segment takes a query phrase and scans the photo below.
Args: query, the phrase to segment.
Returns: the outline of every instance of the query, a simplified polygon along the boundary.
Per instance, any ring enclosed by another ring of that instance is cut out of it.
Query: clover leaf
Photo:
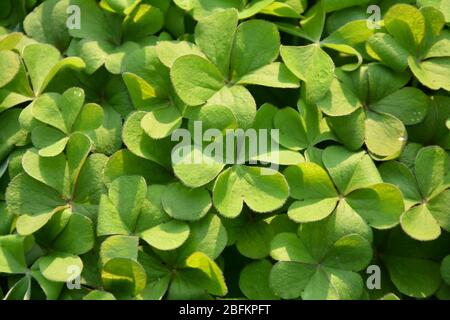
[[[434,90],[442,88],[449,90],[450,86],[449,78],[450,72],[449,62],[450,56],[445,48],[448,47],[449,36],[447,32],[442,30],[445,24],[445,17],[446,11],[440,11],[434,7],[430,6],[426,6],[419,9],[407,4],[398,4],[391,7],[385,15],[384,20],[385,32],[377,33],[370,38],[367,43],[369,53],[373,57],[396,71],[402,71],[409,67],[412,72],[419,81],[424,85]]]
[[[332,116],[327,119],[334,134],[349,148],[353,149],[360,148],[365,143],[372,156],[380,160],[394,158],[400,154],[406,140],[406,132],[405,125],[413,125],[422,121],[427,114],[429,102],[429,98],[419,89],[412,87],[403,87],[410,80],[407,73],[396,73],[378,64],[370,64],[350,73],[337,71],[329,92],[324,98],[317,102],[318,107],[326,114]],[[342,126],[343,122],[352,125]]]
[[[176,59],[171,69],[171,78],[177,93],[186,104],[194,106],[203,104],[229,86],[238,86],[249,84],[286,88],[293,88],[298,87],[298,83],[294,76],[285,68],[284,64],[275,61],[278,55],[280,41],[278,32],[275,26],[265,21],[257,20],[242,23],[238,26],[238,12],[230,9],[212,14],[200,20],[195,31],[196,44],[201,48],[207,59],[195,54],[189,54]]]
[[[353,21],[337,30],[326,38],[321,40],[324,27],[326,14],[325,10],[327,3],[320,0],[317,4],[310,8],[306,14],[304,19],[300,21],[300,27],[284,23],[279,23],[278,26],[280,30],[303,38],[314,43],[306,46],[281,46],[280,53],[282,58],[289,70],[305,83],[305,98],[308,103],[313,103],[320,99],[328,92],[333,80],[334,76],[335,65],[332,59],[322,48],[330,49],[346,55],[357,57],[357,62],[343,66],[346,71],[351,71],[356,69],[362,64],[362,57],[360,52],[354,48],[364,42],[374,33],[368,29],[365,21]]]
[[[175,130],[181,126],[182,118],[186,107],[177,95],[170,80],[169,69],[164,63],[164,59],[160,60],[157,51],[157,47],[152,46],[137,51],[125,59],[124,66],[125,73],[123,74],[123,78],[126,84],[135,108],[147,112],[145,116],[141,121],[141,126],[147,135],[154,139],[161,139],[167,137]]]
[[[141,46],[154,43],[155,39],[153,34],[157,32],[163,27],[164,21],[164,17],[163,13],[159,8],[146,3],[137,4],[123,17],[119,14],[113,12],[102,10],[94,0],[71,0],[69,4],[78,6],[81,12],[89,12],[81,22],[80,28],[74,28],[69,30],[70,35],[78,40],[72,41],[71,45],[68,51],[70,55],[76,55],[81,57],[86,63],[86,70],[90,75],[97,70],[103,65],[112,73],[117,74],[121,72],[122,64],[124,57],[132,52],[141,48]]]
[[[417,155],[413,172],[403,164],[396,162],[391,162],[383,164],[379,169],[384,181],[394,184],[402,191],[405,201],[406,209],[401,218],[401,225],[403,229],[408,235],[417,240],[426,241],[437,239],[441,233],[441,227],[445,230],[449,228],[447,203],[450,194],[448,190],[449,184],[448,180],[449,168],[449,161],[448,156],[444,150],[436,146],[421,148]]]
[[[51,45],[36,43],[25,45],[21,54],[23,60],[15,77],[7,85],[0,89],[0,112],[4,110],[15,106],[24,102],[30,101],[42,94],[58,73],[65,68],[82,69],[86,66],[80,58],[76,57],[65,58],[61,60],[59,51]]]
[[[6,193],[8,209],[11,213],[19,216],[16,222],[17,231],[21,234],[27,235],[36,232],[47,224],[55,214],[68,209],[71,214],[71,221],[83,220],[82,224],[86,225],[86,232],[92,232],[92,210],[95,210],[99,195],[102,191],[101,179],[94,179],[100,174],[97,170],[102,169],[106,160],[104,156],[94,155],[88,157],[90,149],[90,140],[82,134],[73,134],[67,144],[67,154],[61,154],[55,157],[41,157],[36,149],[29,149],[22,158],[22,165],[25,172],[18,175],[11,181]]]
[[[6,295],[5,299],[30,299],[31,295],[37,295],[35,291],[35,287],[30,284],[36,281],[42,291],[48,299],[57,299],[65,282],[72,280],[79,276],[83,267],[82,260],[77,256],[69,253],[57,251],[51,251],[46,254],[32,237],[25,237],[17,235],[8,235],[0,237],[0,271],[6,273],[23,275],[23,278],[19,279]],[[35,249],[34,257],[31,264],[29,261],[31,257],[27,254]],[[64,226],[59,227],[64,228]]]
[[[30,13],[26,17],[24,21],[24,29],[27,34],[28,35],[39,42],[51,44],[61,51],[65,51],[68,47],[70,42],[70,37],[67,26],[68,16],[67,11],[70,1],[71,0],[64,0],[62,1],[54,0],[44,1]]]
[[[450,149],[450,134],[449,127],[450,107],[449,109],[450,98],[443,96],[433,96],[431,101],[427,115],[422,122],[407,128],[409,140],[425,145],[438,145],[446,150]]]
[[[0,161],[4,161],[15,146],[22,146],[27,143],[27,132],[21,128],[19,120],[20,114],[20,110],[15,108],[6,111],[2,113],[2,117],[0,119],[0,125],[2,129],[0,133]]]
[[[291,108],[285,108],[278,111],[275,116],[274,121],[274,127],[280,130],[280,143],[287,148],[294,150],[312,149],[317,144],[323,141],[335,139],[321,113],[316,106],[303,103],[302,101],[299,101],[298,112]]]
[[[246,19],[259,13],[269,15],[280,17],[294,18],[298,18],[302,12],[306,9],[306,0],[234,0],[230,1],[216,0],[175,0],[174,2],[182,9],[188,11],[197,21],[209,15],[222,10],[233,8],[239,11],[239,19]]]
[[[259,260],[249,264],[241,271],[239,281],[239,286],[241,290],[249,299],[260,300],[275,300],[279,299],[273,292],[270,287],[269,280],[270,273],[272,268],[272,264],[266,260]]]
[[[35,147],[39,148],[39,155],[46,157],[54,157],[61,153],[65,148],[71,134],[76,133],[86,134],[90,131],[99,128],[103,122],[103,110],[98,104],[84,104],[84,91],[79,88],[71,88],[63,93],[62,95],[54,93],[46,93],[37,98],[30,106],[32,115],[36,123],[32,124],[31,138]]]
[[[308,222],[321,220],[329,216],[332,212],[349,211],[357,213],[371,226],[378,229],[390,228],[398,224],[404,207],[402,196],[399,190],[392,185],[382,183],[381,177],[369,156],[363,152],[353,153],[341,147],[331,146],[324,150],[322,159],[326,170],[319,165],[312,162],[306,162],[286,169],[285,175],[290,187],[292,198],[299,200],[292,203],[288,210],[289,217],[296,222]]]
[[[271,169],[266,168],[252,167],[241,165],[237,165],[224,171],[218,176],[213,189],[213,200],[215,208],[224,216],[230,218],[237,217],[242,210],[244,203],[253,211],[262,213],[273,211],[281,207],[285,202],[289,193],[288,185],[283,175]]]
[[[392,231],[388,236],[385,244],[379,247],[379,256],[381,261],[387,268],[391,280],[395,286],[401,293],[411,297],[420,298],[425,298],[430,296],[436,292],[439,288],[441,283],[440,268],[440,262],[444,257],[446,253],[443,249],[449,244],[449,239],[445,234],[434,242],[425,242],[413,240],[404,233],[401,229],[397,228]]]
[[[270,285],[274,293],[285,299],[293,299],[301,296],[303,300],[318,299],[359,299],[363,293],[363,282],[361,276],[357,273],[368,265],[372,258],[371,242],[372,238],[371,231],[359,216],[352,212],[353,211],[338,211],[324,220],[318,222],[303,224],[299,227],[297,235],[293,233],[280,233],[273,240],[271,244],[271,257],[278,261],[273,267],[270,274]]]
[[[186,223],[174,220],[164,211],[162,203],[164,188],[163,186],[154,185],[148,188],[144,178],[137,176],[121,176],[113,181],[110,185],[108,195],[103,195],[100,201],[97,231],[97,235],[133,235],[141,238],[149,244],[161,250],[172,250],[180,246],[185,242],[189,235],[189,227]]]

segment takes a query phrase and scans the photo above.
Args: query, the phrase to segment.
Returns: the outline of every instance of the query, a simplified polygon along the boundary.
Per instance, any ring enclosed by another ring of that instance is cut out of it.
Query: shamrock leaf
[[[305,16],[305,19],[300,21],[300,27],[284,23],[278,23],[279,29],[286,32],[303,38],[314,43],[306,46],[282,46],[280,52],[282,58],[289,70],[305,83],[305,98],[308,103],[313,103],[322,98],[328,92],[333,80],[334,76],[335,65],[332,59],[322,48],[330,49],[345,55],[356,57],[357,62],[343,66],[341,68],[347,71],[352,71],[358,68],[362,62],[361,47],[359,51],[355,49],[367,40],[374,33],[367,26],[366,21],[353,21],[345,25],[321,41],[322,34],[325,23],[325,10],[327,5],[326,1],[320,1],[309,9]]]
[[[273,211],[281,207],[285,202],[289,193],[288,185],[283,175],[277,172],[272,169],[255,167],[250,167],[242,165],[236,165],[231,168],[225,170],[218,176],[213,189],[213,202],[216,209],[224,216],[230,218],[236,217],[241,213],[244,203],[253,211],[262,213]]]
[[[71,88],[63,93],[62,95],[54,93],[47,93],[40,96],[30,105],[32,116],[39,123],[33,123],[31,138],[34,146],[40,149],[39,154],[45,157],[54,157],[61,153],[65,148],[70,136],[74,133],[81,133],[85,134],[100,127],[103,122],[103,110],[98,104],[84,104],[84,91],[79,88]]]
[[[80,28],[74,28],[69,30],[70,35],[78,40],[72,42],[68,54],[80,56],[86,63],[86,71],[91,75],[103,65],[112,73],[117,74],[121,72],[122,64],[124,57],[139,49],[143,46],[156,42],[153,34],[157,32],[163,27],[164,21],[164,16],[162,11],[158,8],[149,4],[145,3],[138,4],[134,6],[126,13],[125,17],[110,11],[102,10],[94,0],[71,0],[70,3],[79,7],[81,12],[89,12],[81,22]]]
[[[402,71],[409,67],[412,72],[419,81],[424,85],[434,90],[443,89],[450,90],[450,82],[448,81],[450,73],[450,56],[445,48],[448,48],[449,37],[447,32],[442,30],[445,24],[444,11],[442,12],[431,6],[426,6],[419,9],[407,4],[398,4],[391,7],[384,17],[385,32],[375,34],[367,42],[368,50],[369,54],[375,59],[383,63],[396,71]]]
[[[27,34],[28,35],[39,42],[51,44],[61,51],[65,51],[69,45],[70,41],[70,37],[67,26],[68,20],[68,15],[67,13],[70,0],[65,0],[61,1],[55,0],[50,0],[42,3],[34,9],[31,13],[27,15],[24,21],[24,29]]]
[[[280,130],[280,143],[287,148],[294,150],[300,150],[312,148],[315,145],[323,141],[335,139],[334,138],[329,128],[320,111],[313,105],[306,104],[299,100],[298,108],[300,113],[291,108],[282,109],[277,112],[274,119],[274,127]]]
[[[38,296],[37,288],[50,300],[57,299],[62,289],[65,282],[79,276],[83,265],[80,258],[66,253],[55,252],[41,256],[28,267],[28,262],[25,255],[31,250],[36,247],[31,237],[24,237],[17,235],[8,235],[0,237],[0,272],[8,274],[13,274],[23,276],[11,288],[4,298],[7,300],[28,300],[34,296]],[[66,272],[72,267],[78,269],[77,273]],[[38,283],[37,287],[31,283]]]
[[[275,300],[279,299],[273,292],[270,287],[269,280],[270,273],[272,268],[272,264],[266,260],[259,260],[249,264],[241,271],[239,281],[239,286],[244,295],[250,299],[255,300]]]
[[[105,183],[108,185],[116,179],[122,176],[141,176],[145,178],[147,185],[156,183],[157,184],[166,183],[172,181],[173,179],[172,175],[163,167],[152,161],[136,156],[126,149],[122,149],[113,154],[109,159],[105,167],[104,176]]]
[[[108,195],[103,195],[100,201],[98,217],[97,235],[135,235],[141,238],[152,246],[162,250],[172,250],[180,246],[185,242],[189,235],[189,227],[186,223],[174,220],[163,210],[164,196],[168,189],[162,186],[154,185],[148,188],[144,178],[137,176],[121,176],[110,183]]]
[[[9,154],[13,150],[15,146],[21,146],[27,143],[27,135],[26,131],[22,129],[19,122],[20,110],[15,108],[14,109],[10,109],[2,113],[2,115],[0,118],[0,125],[2,129],[0,133],[0,161],[3,161]]]
[[[22,158],[22,165],[25,172],[16,176],[8,187],[6,196],[8,208],[10,212],[19,216],[16,222],[16,226],[18,233],[26,235],[31,234],[45,226],[56,213],[68,209],[75,220],[79,219],[84,220],[83,224],[92,225],[90,217],[92,217],[91,211],[98,202],[98,195],[102,190],[101,179],[96,179],[105,163],[106,157],[95,155],[88,157],[90,149],[90,140],[82,134],[73,134],[67,143],[67,154],[61,154],[55,157],[41,157],[36,149],[29,149]]]
[[[140,254],[139,259],[146,271],[152,282],[142,291],[140,296],[144,299],[152,299],[150,300],[160,299],[167,294],[167,299],[171,300],[190,299],[207,299],[211,297],[210,295],[221,296],[226,295],[228,290],[224,280],[223,273],[216,263],[208,256],[202,252],[195,252],[180,263],[172,267],[177,271],[174,277],[170,276],[171,270],[157,257],[143,253]]]
[[[363,292],[363,282],[358,272],[367,266],[372,259],[371,238],[371,232],[359,216],[351,211],[342,210],[335,213],[322,221],[300,225],[297,233],[280,233],[273,240],[271,246],[271,257],[278,261],[273,267],[270,274],[270,285],[274,293],[285,299],[294,299],[301,296],[303,300],[318,299],[359,299]]]
[[[123,141],[130,151],[137,156],[156,162],[164,167],[169,167],[170,163],[170,156],[173,144],[168,138],[156,140],[149,137],[142,128],[141,125],[142,119],[146,116],[146,112],[140,111],[131,114],[125,122],[123,130]]]
[[[169,70],[158,57],[157,51],[155,47],[148,47],[137,51],[128,58],[125,59],[124,68],[127,72],[123,74],[123,78],[129,91],[134,105],[138,110],[147,111],[147,113],[141,121],[141,127],[150,138],[157,139],[161,139],[167,137],[175,130],[181,126],[182,119],[185,109],[185,105],[180,100],[176,94],[170,80]]]
[[[329,92],[324,98],[317,102],[318,107],[326,114],[330,115],[328,123],[334,133],[348,148],[353,149],[359,148],[364,142],[374,158],[381,160],[388,160],[399,155],[406,140],[406,130],[404,125],[412,125],[421,122],[428,112],[429,99],[421,90],[411,87],[402,87],[409,81],[409,76],[404,73],[396,73],[378,64],[370,64],[350,73],[338,71]]]
[[[222,0],[209,0],[211,1],[203,0],[175,0],[174,2],[182,9],[191,13],[194,19],[199,20],[207,16],[222,10],[233,8],[239,11],[239,19],[246,19],[259,13],[269,14],[273,12],[278,12],[280,7],[285,8],[286,11],[290,10],[295,12],[293,6],[296,8],[302,4],[297,4],[297,0],[292,1],[258,0],[247,1],[237,0],[226,1]],[[274,2],[280,3],[278,5],[274,4]],[[282,3],[284,2],[289,2],[286,4]]]
[[[402,293],[408,296],[418,298],[425,298],[430,296],[438,290],[441,283],[441,278],[439,270],[439,263],[446,254],[444,248],[448,245],[449,241],[448,237],[443,236],[433,242],[422,242],[414,240],[409,237],[399,229],[395,229],[388,237],[385,245],[380,248],[380,253],[381,261],[386,265],[390,278],[398,290]]]
[[[196,54],[190,54],[182,56],[176,59],[171,69],[171,78],[177,93],[186,104],[193,106],[202,105],[228,85],[237,86],[248,84],[264,85],[272,87],[291,88],[299,87],[296,79],[283,65],[275,61],[278,56],[280,40],[275,26],[265,21],[256,20],[242,23],[238,27],[238,13],[234,10],[226,10],[208,16],[199,21],[195,33],[196,42],[208,59],[206,59]]]
[[[446,205],[450,194],[448,190],[449,185],[447,177],[449,172],[449,161],[448,156],[444,150],[436,146],[432,146],[421,149],[418,153],[415,161],[414,172],[401,163],[395,162],[384,163],[379,169],[384,181],[397,185],[403,194],[405,201],[406,209],[401,218],[401,225],[404,231],[413,238],[418,240],[425,241],[437,239],[441,233],[441,227],[445,230],[449,229],[448,214],[448,209]]]
[[[317,164],[310,162],[302,163],[296,166],[291,166],[285,170],[285,175],[290,187],[292,198],[299,200],[292,203],[288,210],[289,217],[296,222],[305,222],[318,221],[328,217],[333,211],[350,211],[360,215],[370,226],[379,229],[391,228],[398,224],[404,207],[402,196],[399,190],[392,185],[382,183],[381,178],[374,164],[368,155],[363,152],[353,153],[341,147],[331,146],[324,150],[322,158],[326,170]]]
[[[114,235],[105,239],[101,244],[99,252],[99,257],[101,268],[101,280],[104,288],[120,299],[129,299],[137,295],[146,286],[147,280],[145,271],[141,264],[137,261],[138,251],[138,238],[133,236],[119,235]]]
[[[268,104],[262,105],[254,116],[248,115],[255,118],[252,127],[245,131],[236,128],[238,125],[235,114],[231,108],[223,105],[217,105],[208,103],[200,108],[188,123],[189,135],[179,135],[182,139],[174,148],[172,152],[172,165],[176,176],[187,186],[195,188],[202,186],[214,180],[227,164],[260,164],[283,165],[296,164],[304,160],[300,153],[279,147],[278,137],[273,134],[273,123],[277,108]],[[203,134],[202,141],[198,141],[197,137]]]
[[[91,76],[75,70],[67,69],[57,75],[47,89],[48,92],[54,92],[63,93],[74,88],[83,88],[87,101],[91,101],[101,106],[103,110],[103,122],[98,128],[84,132],[91,138],[93,144],[93,149],[97,152],[103,153],[108,155],[112,154],[120,149],[122,145],[122,117],[126,117],[133,109],[133,108],[124,83],[121,77],[110,74],[106,69],[102,68]]]
[[[426,145],[438,145],[446,150],[450,149],[450,133],[449,128],[450,106],[450,98],[443,96],[433,96],[430,105],[427,115],[423,120],[423,121],[415,125],[408,127],[408,134],[409,140]]]
[[[270,5],[266,6],[261,12],[263,14],[271,15],[279,17],[288,18],[300,18],[300,15],[306,10],[307,4],[305,0],[276,0],[278,1],[273,1]]]
[[[222,272],[213,260],[221,253],[227,243],[226,232],[219,219],[214,215],[209,215],[198,221],[192,223],[189,238],[178,250],[164,251],[138,250],[138,239],[134,236],[115,235],[108,238],[102,243],[100,255],[103,268],[103,282],[108,284],[116,296],[128,298],[137,294],[137,299],[156,300],[166,295],[170,299],[193,298],[207,298],[209,294],[218,295],[225,295],[227,291]],[[127,275],[128,280],[125,289],[120,286],[120,282],[114,279],[116,274]]]
[[[238,218],[224,219],[223,222],[228,232],[228,245],[235,245],[240,254],[251,259],[261,259],[267,257],[270,252],[270,243],[278,230],[274,226],[274,222],[267,219],[267,216],[259,213],[254,213],[245,208]],[[284,231],[284,228],[280,229]]]
[[[23,60],[19,69],[13,80],[7,85],[0,89],[0,112],[24,102],[30,101],[42,94],[58,73],[65,68],[82,69],[85,67],[84,63],[80,58],[76,57],[65,58],[61,60],[59,51],[51,45],[35,43],[24,46],[21,56]]]
[[[418,0],[417,3],[420,7],[432,6],[438,9],[444,14],[446,23],[450,23],[450,15],[449,11],[450,7],[450,3],[446,0]]]

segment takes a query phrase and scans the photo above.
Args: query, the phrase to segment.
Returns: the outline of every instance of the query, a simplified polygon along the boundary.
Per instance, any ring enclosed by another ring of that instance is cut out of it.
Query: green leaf
[[[288,210],[288,214],[291,219],[297,222],[306,222],[317,221],[325,218],[332,213],[336,206],[338,201],[338,195],[331,180],[325,170],[315,163],[303,163],[296,166],[290,167],[284,172],[291,191],[291,197],[300,200],[292,203]]]
[[[349,205],[353,209],[367,221],[369,225],[377,229],[384,229],[391,228],[398,224],[400,220],[400,217],[404,211],[404,205],[402,195],[399,189],[392,185],[386,184],[376,184],[370,187],[357,190],[353,192],[346,197],[346,200]]]
[[[228,77],[231,51],[233,46],[233,40],[235,35],[238,22],[238,15],[236,10],[224,10],[210,15],[201,19],[197,25],[195,31],[195,39],[197,44],[213,64],[218,67],[223,77]]]
[[[211,207],[211,199],[208,191],[202,188],[194,189],[189,188],[179,183],[174,183],[169,185],[162,195],[162,203],[165,211],[172,217],[179,220],[193,221],[198,220],[206,215]]]
[[[126,149],[119,150],[111,156],[108,161],[105,168],[104,175],[105,183],[109,184],[121,176],[140,176],[144,177],[148,185],[152,183],[159,183],[171,181],[172,178],[165,168],[152,161],[136,156]]]
[[[41,274],[49,280],[59,282],[66,282],[74,279],[80,275],[83,268],[83,262],[79,257],[64,253],[52,253],[37,260]],[[78,273],[74,273],[74,270],[78,270]]]
[[[209,257],[205,254],[201,252],[195,252],[186,259],[185,264],[184,262],[185,267],[195,269],[200,271],[206,276],[208,280],[207,287],[208,292],[215,295],[223,296],[227,294],[228,290],[222,272],[215,262]]]
[[[273,239],[272,244],[271,257],[278,261],[273,268],[270,275],[270,284],[275,293],[285,299],[293,299],[301,296],[304,300],[329,299],[357,299],[362,295],[363,283],[359,275],[354,272],[364,268],[371,260],[372,254],[367,232],[361,221],[349,211],[337,210],[336,213],[321,221],[301,225],[297,235],[288,233],[280,233]]]
[[[54,213],[65,208],[67,204],[61,198],[58,192],[34,179],[25,174],[18,174],[12,181],[7,189],[6,198],[8,206],[8,210],[13,214],[20,215],[16,223],[16,227],[19,234],[31,234],[44,226],[50,219]]]
[[[440,284],[439,265],[435,262],[427,260],[414,258],[387,256],[389,257],[385,257],[391,279],[399,290],[406,295],[418,298],[425,298],[433,294],[438,288]]]
[[[280,208],[285,202],[289,193],[288,185],[285,179],[280,173],[270,169],[237,165],[222,172],[218,177],[214,185],[213,194],[213,200],[215,208],[223,215],[229,218],[233,218],[238,216],[242,210],[244,202],[255,212],[269,212]]]
[[[193,253],[199,251],[204,253],[214,260],[217,259],[227,245],[227,231],[218,216],[214,214],[209,214],[197,221],[190,223],[190,236],[180,249],[178,249],[179,254],[177,257],[177,262],[180,263],[186,258]]]
[[[141,265],[137,262],[126,258],[113,258],[104,265],[101,272],[102,281],[105,289],[113,293],[115,296],[127,298],[135,296],[145,288],[147,280],[145,271]]]
[[[168,167],[170,163],[170,151],[172,148],[172,143],[170,143],[168,139],[155,140],[149,137],[141,127],[141,122],[146,114],[145,112],[136,112],[131,114],[125,122],[123,130],[123,141],[130,151],[134,154],[140,157],[156,162],[164,167]]]
[[[98,235],[123,234],[131,234],[135,230],[138,217],[147,192],[147,186],[144,178],[137,176],[123,176],[114,180],[111,184],[109,188],[108,196],[102,196],[99,207],[99,213],[97,231]]]
[[[217,67],[207,60],[196,55],[187,55],[179,58],[175,61],[171,70],[171,78],[177,93],[184,102],[189,105],[194,106],[203,104],[225,85],[225,79]]]
[[[0,51],[0,72],[2,76],[0,80],[0,88],[3,87],[13,80],[19,71],[20,65],[20,60],[18,56],[14,52],[5,50],[6,51]]]
[[[179,112],[175,107],[171,106],[164,106],[156,109],[148,113],[143,117],[141,121],[141,125],[145,132],[153,139],[159,139],[167,137],[177,129],[179,128],[182,122],[182,118]]]
[[[301,80],[305,82],[306,98],[308,101],[315,102],[324,96],[328,91],[333,79],[334,73],[334,64],[330,57],[317,45],[313,44],[304,47],[282,46],[280,52],[284,62],[289,70]]]
[[[189,145],[187,150],[182,146],[178,149],[174,149],[173,153],[178,155],[179,150],[182,154],[179,160],[173,162],[173,169],[175,174],[187,187],[196,188],[203,186],[215,179],[220,172],[221,172],[225,165],[222,161],[217,161],[216,157],[210,157],[203,152],[198,146],[194,145],[193,146]]]
[[[406,125],[411,125],[419,123],[424,119],[428,110],[429,98],[423,92],[418,89],[409,87],[405,87],[372,104],[371,105],[371,109],[380,113],[386,113],[394,116],[400,120]]]
[[[364,152],[351,152],[340,146],[331,146],[324,150],[323,157],[323,162],[334,182],[341,194],[346,195],[357,189],[367,187],[382,182],[381,178],[374,163],[368,155]]]
[[[38,44],[28,44],[23,50],[23,58],[28,71],[33,89],[36,94],[42,93],[50,82],[59,71],[65,68],[82,69],[85,67],[84,61],[77,57],[71,57],[60,60],[60,54],[58,50],[49,45],[36,43]]]
[[[391,35],[384,33],[377,33],[368,39],[367,46],[368,51],[371,56],[377,60],[382,62],[388,66],[392,69],[397,71],[402,72],[408,67],[408,62],[409,52],[398,43]]]
[[[103,291],[95,290],[93,290],[88,294],[83,297],[83,300],[97,300],[95,301],[102,300],[116,300],[114,296],[111,293]]]
[[[231,62],[232,78],[237,79],[273,62],[278,56],[280,45],[280,40],[277,28],[274,24],[260,20],[252,20],[240,24],[236,31],[233,47],[231,54]]]
[[[278,300],[279,298],[274,294],[270,288],[268,279],[269,279],[270,272],[272,267],[271,263],[266,260],[260,260],[249,264],[241,271],[239,281],[239,286],[241,290],[247,298],[254,300]]]
[[[274,235],[274,233],[270,225],[263,221],[258,221],[249,224],[243,229],[243,233],[238,235],[236,242],[236,247],[242,255],[252,259],[260,259],[268,256],[270,252],[270,243]]]
[[[149,244],[154,247],[160,250],[171,250],[175,249],[179,247],[186,241],[189,236],[190,231],[189,227],[186,223],[179,221],[170,221],[147,230],[141,233],[141,238]]]
[[[378,158],[385,159],[393,158],[400,154],[406,140],[406,130],[402,122],[395,117],[388,114],[381,114],[373,112],[367,112],[366,115],[367,116],[365,124],[366,128],[366,145],[371,153]]]
[[[436,189],[440,188],[444,182],[445,175],[449,172],[450,166],[448,155],[446,153],[442,148],[430,146],[432,147],[427,147],[420,150],[417,156],[415,166],[415,173],[418,185],[422,195],[427,198],[431,197],[437,191]]]
[[[425,35],[425,21],[424,17],[418,9],[410,5],[404,4],[397,4],[390,8],[384,17],[384,21],[385,27],[390,34],[395,38],[397,42],[401,43],[403,47],[407,49],[411,52],[414,52],[421,43]]]
[[[159,41],[156,46],[156,50],[159,58],[162,63],[169,68],[172,68],[173,64],[179,57],[187,55],[198,55],[201,57],[206,58],[202,51],[199,47],[194,44],[187,41]]]
[[[450,266],[450,256],[446,256],[442,261],[441,266],[441,274],[444,281],[448,284],[450,283],[450,272],[449,274]]]
[[[101,265],[105,265],[109,260],[116,258],[125,258],[137,261],[138,257],[138,246],[139,242],[137,237],[133,236],[114,235],[107,238],[101,244],[99,254],[100,261]]]
[[[239,78],[237,83],[246,85],[249,84],[258,85],[276,88],[299,88],[299,82],[297,78],[291,73],[283,63],[275,62],[270,64],[269,64],[250,72]]]
[[[70,2],[69,0],[60,1],[56,0],[52,0],[50,1],[46,1],[37,7],[34,11],[27,15],[24,21],[24,27],[26,34],[38,41],[51,44],[62,50],[66,49],[70,41],[67,25],[67,9]]]
[[[126,17],[123,22],[122,27],[122,32],[124,33],[126,41],[134,41],[138,42],[155,33],[159,31],[163,27],[164,23],[164,14],[158,7],[147,4],[140,4],[135,7]]]
[[[433,240],[439,237],[441,230],[439,225],[437,221],[436,221],[426,205],[421,205],[412,208],[406,212],[402,217],[401,222],[402,227],[406,233],[415,239],[424,241],[429,240]]]
[[[0,272],[5,273],[25,273],[27,269],[27,265],[25,259],[25,249],[24,238],[20,236],[16,235],[6,235],[0,237]]]

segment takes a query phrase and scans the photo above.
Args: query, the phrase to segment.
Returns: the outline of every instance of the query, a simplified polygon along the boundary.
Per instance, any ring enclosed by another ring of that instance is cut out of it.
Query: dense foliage
[[[427,298],[450,299],[450,1],[444,0],[55,0],[1,0],[0,5],[0,297],[7,299],[200,299],[229,298],[270,299],[392,299]],[[245,149],[244,161],[235,163],[214,158],[199,162],[173,160],[173,151],[185,151],[183,160],[193,158],[217,140],[194,141],[197,122],[225,137],[231,129],[278,130],[276,158],[260,150],[252,158]],[[173,137],[180,128],[193,134],[182,150]],[[378,7],[381,21],[375,20]]]

